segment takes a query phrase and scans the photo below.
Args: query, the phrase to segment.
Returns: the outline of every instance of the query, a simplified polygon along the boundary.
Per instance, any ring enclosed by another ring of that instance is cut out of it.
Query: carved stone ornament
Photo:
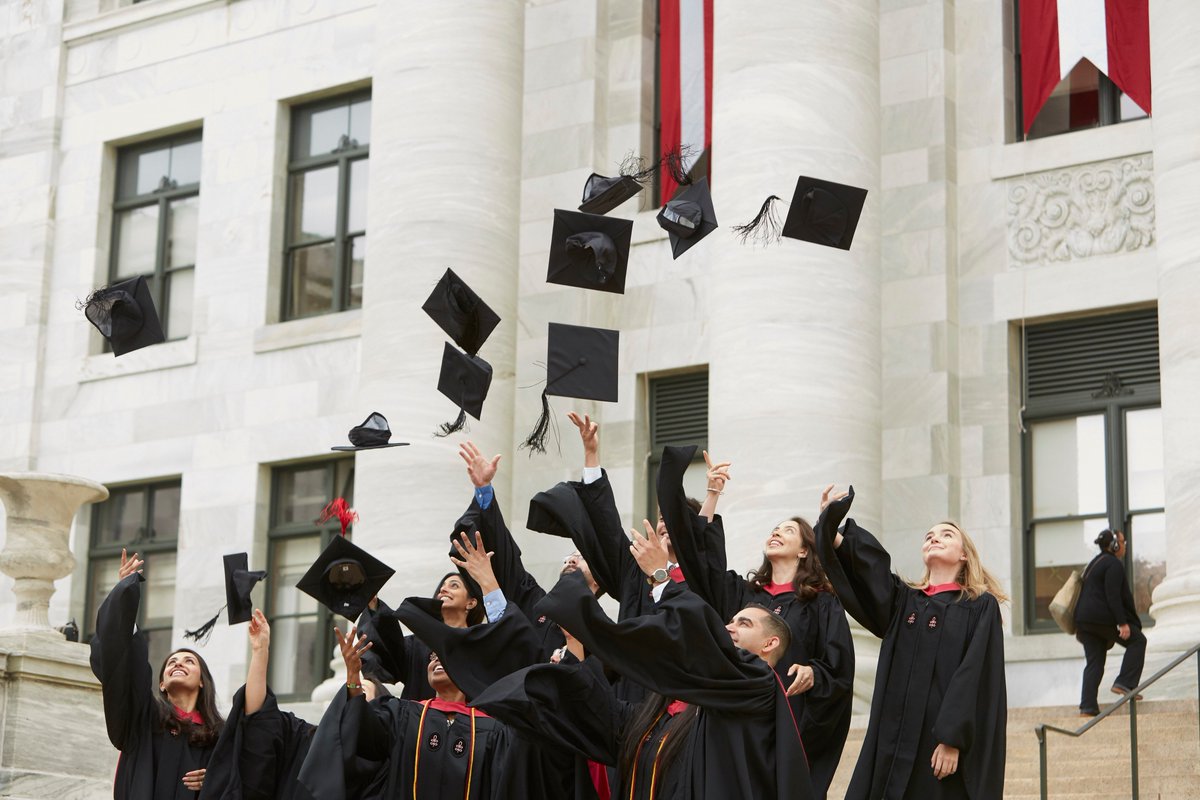
[[[1154,192],[1152,155],[1143,155],[1088,164],[1057,171],[1031,174],[1010,180],[1008,188],[1008,236],[1010,265],[1021,267],[1041,263],[1062,262],[1132,251],[1151,246],[1154,241]]]

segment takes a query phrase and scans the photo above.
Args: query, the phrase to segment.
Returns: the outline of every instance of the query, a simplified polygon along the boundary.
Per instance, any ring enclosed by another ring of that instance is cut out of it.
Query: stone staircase
[[[1200,800],[1200,725],[1197,701],[1163,700],[1138,703],[1139,785],[1141,800]],[[1047,733],[1049,790],[1048,797],[1054,800],[1128,800],[1132,796],[1129,751],[1129,714],[1125,708],[1077,739],[1053,733]],[[1008,800],[1039,800],[1039,749],[1033,726],[1042,722],[1073,730],[1087,720],[1079,718],[1075,707],[1010,708],[1008,720],[1007,767],[1004,797]],[[843,757],[828,797],[843,798],[865,734],[866,716],[854,718]]]

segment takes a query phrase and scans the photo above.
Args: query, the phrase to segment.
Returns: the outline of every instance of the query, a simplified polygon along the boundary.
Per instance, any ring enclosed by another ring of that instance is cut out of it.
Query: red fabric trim
[[[447,701],[440,698],[433,698],[428,700],[420,701],[422,704],[434,709],[447,713],[459,713],[469,715],[472,710],[466,703]],[[475,716],[486,717],[489,716],[481,710],[475,709]]]
[[[684,711],[688,708],[688,703],[676,699],[669,704],[666,710],[668,714],[672,717]]]
[[[807,753],[792,709],[784,686],[777,672],[772,670],[782,694],[782,698],[777,700],[777,702],[782,702],[787,708],[790,716],[792,720],[794,729],[798,739],[807,764],[810,763],[807,757]]]
[[[681,129],[682,111],[681,105],[680,0],[659,0],[659,90],[660,152],[656,155],[660,159],[679,146],[682,134]],[[667,170],[660,170],[660,205],[670,201],[678,187]]]
[[[925,586],[922,590],[926,596],[931,596],[940,593],[950,591],[962,591],[962,587],[954,581],[949,583]]]
[[[1105,4],[1108,59],[1108,77],[1139,106],[1149,114],[1151,110],[1151,70],[1149,24],[1149,0],[1106,0]]]
[[[792,583],[768,583],[763,586],[764,591],[765,591],[773,596],[794,592],[794,587]]]
[[[176,706],[173,706],[174,712],[177,719],[199,725],[205,724],[199,712],[194,710],[189,712],[183,710]]]
[[[1024,132],[1028,133],[1037,115],[1061,79],[1057,6],[1057,0],[1019,0],[1020,24],[1020,37],[1023,120]]]
[[[599,800],[611,800],[611,790],[608,779],[608,775],[606,767],[602,764],[588,760],[588,767],[589,774]]]
[[[668,576],[673,582],[680,583],[686,582],[681,568],[677,565],[669,569]]]

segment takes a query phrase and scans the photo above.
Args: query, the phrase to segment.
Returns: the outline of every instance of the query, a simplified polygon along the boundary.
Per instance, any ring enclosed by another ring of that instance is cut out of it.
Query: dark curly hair
[[[798,559],[797,571],[793,581],[793,586],[798,598],[805,601],[813,599],[822,591],[832,591],[831,585],[817,557],[815,535],[812,527],[804,518],[796,516],[789,519],[797,524],[806,554]],[[762,590],[773,581],[773,570],[769,558],[764,554],[762,563],[758,569],[752,571],[747,575],[747,579],[752,588]]]
[[[217,707],[215,686],[212,674],[206,662],[198,652],[189,648],[178,648],[171,651],[160,666],[157,674],[160,684],[168,662],[172,656],[182,652],[189,653],[196,658],[201,670],[201,684],[196,703],[196,710],[204,722],[199,725],[179,718],[166,692],[159,688],[154,695],[158,727],[175,735],[186,735],[190,744],[199,748],[211,747],[216,741],[224,727],[225,721]]]

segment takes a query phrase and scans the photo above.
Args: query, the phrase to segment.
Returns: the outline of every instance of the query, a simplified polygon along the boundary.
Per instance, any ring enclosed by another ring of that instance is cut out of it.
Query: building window
[[[1048,604],[1074,568],[1081,570],[1098,552],[1093,539],[1104,528],[1125,530],[1128,543],[1126,566],[1137,609],[1147,622],[1152,592],[1165,575],[1166,551],[1164,508],[1163,445],[1159,387],[1157,311],[1148,311],[1032,326],[1025,333],[1026,406],[1023,442],[1027,626],[1031,630],[1056,630],[1048,612]]]
[[[713,32],[714,0],[657,0],[655,24],[655,76],[653,136],[655,159],[684,148],[689,177],[693,180],[710,176],[712,117]],[[650,193],[653,209],[665,205],[680,188],[668,171],[660,169],[654,176]]]
[[[648,519],[655,520],[658,515],[656,480],[663,449],[667,445],[679,446],[696,445],[695,459],[685,474],[685,488],[693,492],[705,487],[706,470],[702,452],[708,445],[708,370],[649,378],[648,391],[650,459],[647,472],[648,488]]]
[[[366,216],[371,100],[369,91],[293,108],[289,163],[285,266],[282,315],[285,320],[330,313],[361,307],[364,262],[366,251]]]
[[[277,652],[290,654],[287,658],[273,659],[270,665],[269,682],[278,697],[290,699],[307,699],[313,689],[331,674],[329,666],[334,640],[332,632],[333,616],[329,610],[294,587],[334,535],[339,535],[340,527],[336,519],[319,526],[316,522],[324,506],[335,497],[342,496],[352,505],[354,464],[353,458],[332,461],[275,468],[272,475],[272,495],[268,544],[267,615],[271,621],[273,645]]]
[[[167,340],[186,338],[191,333],[201,159],[201,131],[121,148],[118,153],[117,186],[113,209],[114,213],[110,282],[117,282],[141,275],[145,276]]]
[[[95,631],[95,621],[97,610],[117,581],[123,547],[131,555],[136,552],[145,562],[143,573],[145,580],[137,625],[147,639],[150,661],[157,668],[171,652],[176,579],[176,555],[179,525],[181,481],[174,480],[140,485],[111,488],[109,499],[93,507],[88,555],[87,604],[85,615],[85,635],[89,638]]]

